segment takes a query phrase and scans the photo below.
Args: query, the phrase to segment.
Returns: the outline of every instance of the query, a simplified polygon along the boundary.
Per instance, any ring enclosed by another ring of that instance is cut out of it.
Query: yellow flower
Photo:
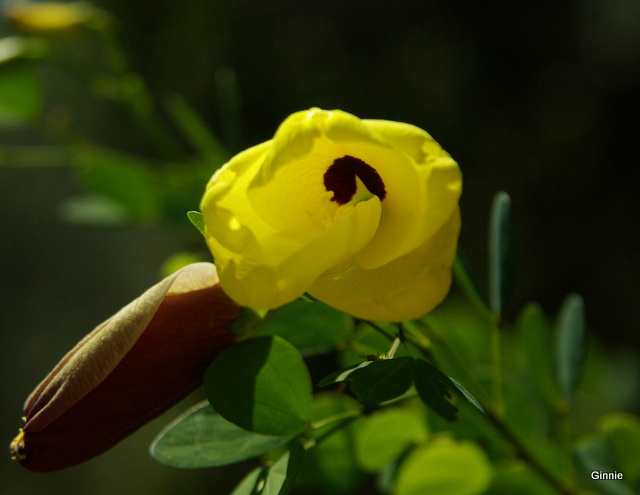
[[[65,468],[85,461],[105,451],[180,400],[198,386],[210,361],[239,337],[228,330],[232,322],[240,316],[241,308],[224,294],[218,282],[215,267],[209,263],[195,263],[187,266],[163,280],[93,330],[68,353],[27,399],[24,409],[26,423],[10,446],[12,457],[29,470],[44,472]]]
[[[8,6],[5,11],[5,16],[15,27],[23,31],[44,36],[54,35],[73,35],[77,29],[89,26],[93,23],[104,20],[104,12],[85,2],[17,2]]]
[[[215,260],[224,290],[240,304],[257,309],[270,309],[286,304],[306,292],[329,305],[361,318],[380,321],[400,321],[421,316],[435,307],[448,293],[460,224],[458,201],[461,191],[461,173],[455,161],[424,131],[409,124],[378,120],[363,120],[339,110],[329,111],[314,108],[291,115],[281,124],[273,139],[238,154],[214,175],[208,184],[201,206],[206,226],[206,240]]]

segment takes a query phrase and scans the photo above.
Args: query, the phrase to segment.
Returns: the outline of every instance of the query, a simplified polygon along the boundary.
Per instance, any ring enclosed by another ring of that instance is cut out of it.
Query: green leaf
[[[236,487],[230,495],[256,495],[258,486],[261,484],[264,478],[266,470],[260,467],[257,467],[247,474]]]
[[[205,374],[204,385],[205,394],[216,411],[228,420],[244,429],[261,434],[283,436],[296,434],[306,429],[309,423],[312,397],[312,387],[308,370],[300,354],[291,344],[278,337],[269,336],[250,339],[225,349],[211,364]]]
[[[212,167],[210,170],[211,174],[225,162],[228,160],[229,156],[228,152],[215,135],[210,127],[195,110],[189,105],[185,99],[175,94],[168,102],[167,107],[176,124],[177,124],[182,133],[189,142]]]
[[[318,386],[323,387],[327,386],[331,384],[346,381],[351,374],[352,373],[357,370],[365,367],[371,364],[374,361],[365,361],[353,365],[341,370],[338,370],[325,377],[319,381]]]
[[[532,303],[524,307],[519,316],[517,325],[524,337],[524,350],[532,377],[542,397],[548,405],[555,407],[561,399],[556,377],[554,357],[550,350],[555,347],[553,331],[539,304]]]
[[[310,436],[315,439],[323,437],[322,441],[307,451],[302,471],[299,476],[296,484],[301,487],[307,488],[314,493],[322,493],[334,495],[347,495],[354,492],[364,473],[358,468],[354,454],[356,432],[360,419],[355,420],[345,427],[328,435],[336,426],[336,422],[331,422],[330,418],[342,417],[360,411],[362,407],[358,402],[348,396],[331,393],[319,393],[314,398],[312,412],[312,421],[316,424],[326,422],[325,426],[312,430]]]
[[[472,442],[463,442],[457,443],[449,439],[439,439],[417,449],[410,454],[399,470],[394,495],[474,495],[483,493],[489,486],[492,475],[492,468],[481,449]]]
[[[266,327],[268,321],[272,316],[275,310],[255,310],[249,307],[243,307],[240,317],[235,320],[230,327],[230,332],[243,336],[247,338],[260,332]]]
[[[232,150],[236,150],[241,149],[242,137],[242,102],[241,93],[237,78],[234,70],[231,66],[222,65],[217,68],[214,75],[214,93],[216,100],[216,106],[219,110],[220,122],[222,122],[221,134],[225,143]]]
[[[512,289],[515,267],[515,246],[510,195],[504,192],[500,192],[495,195],[492,206],[489,229],[489,300],[491,310],[496,317],[502,316],[506,301]]]
[[[422,401],[434,411],[444,418],[450,421],[455,421],[457,417],[457,408],[450,402],[451,396],[450,390],[456,388],[452,381],[445,375],[432,365],[422,360],[416,360],[413,370],[413,378],[415,387]]]
[[[456,284],[477,309],[482,313],[489,313],[488,306],[485,298],[471,275],[469,267],[462,253],[458,249],[458,252],[452,268],[453,274]]]
[[[305,355],[315,354],[328,351],[348,338],[352,329],[351,319],[344,313],[332,308],[321,302],[309,302],[302,299],[298,299],[275,310],[262,331],[262,335],[277,335],[284,338],[298,349]]]
[[[519,460],[514,459],[501,462],[494,466],[496,470],[491,485],[491,491],[488,493],[497,494],[538,495],[549,495],[550,487],[546,482],[539,474],[526,464]]]
[[[424,442],[427,438],[426,420],[413,410],[396,408],[389,408],[378,412],[366,418],[357,432],[356,441],[356,455],[359,465],[365,470],[371,472],[379,471],[389,462],[400,454],[411,444]]]
[[[583,439],[579,441],[576,447],[575,454],[578,464],[582,469],[583,476],[591,480],[591,473],[598,472],[612,473],[616,470],[614,454],[609,443],[603,434],[598,434]],[[603,480],[598,479],[592,480],[592,484],[598,487],[604,495],[633,495],[634,491],[629,486],[625,480]]]
[[[177,271],[191,264],[202,262],[204,261],[200,255],[186,251],[179,251],[169,256],[163,263],[159,271],[162,278],[166,278]]]
[[[454,379],[450,377],[448,378],[460,395],[467,400],[467,402],[473,406],[477,409],[484,415],[485,413],[484,409],[475,397],[469,392],[458,382]]]
[[[613,413],[602,418],[602,429],[605,433],[610,445],[616,461],[616,466],[620,472],[624,473],[625,479],[630,484],[634,486],[640,484],[640,464],[637,459],[640,459],[640,418],[631,414],[619,413]]]
[[[565,400],[569,401],[573,395],[582,374],[586,351],[586,329],[584,313],[584,304],[582,298],[576,294],[571,294],[565,299],[558,315],[557,330],[558,336],[556,358],[556,367],[559,386]]]
[[[205,224],[203,214],[199,212],[195,211],[187,211],[187,216],[190,221],[200,232],[204,237],[205,233]]]
[[[164,429],[152,443],[150,450],[153,457],[164,464],[179,468],[200,468],[226,465],[252,458],[284,445],[292,437],[281,437],[261,435],[244,430],[224,419],[206,401],[196,405],[177,418]]]
[[[93,192],[104,196],[120,204],[133,218],[143,221],[154,221],[160,219],[162,212],[162,196],[156,176],[145,160],[134,155],[99,149],[91,149],[78,152],[75,157],[80,166],[80,179],[84,186]]]
[[[294,443],[290,451],[285,454],[268,470],[263,489],[259,495],[287,495],[302,466],[305,454],[305,449],[298,443]]]
[[[0,125],[15,126],[20,126],[28,124],[33,121],[41,115],[44,101],[42,84],[35,66],[27,61],[15,60],[0,66]]]
[[[407,356],[397,358],[374,361],[351,372],[346,379],[350,386],[352,391],[361,402],[366,405],[374,405],[394,399],[406,393],[411,386],[414,361],[412,357]]]
[[[131,222],[131,217],[123,206],[119,203],[109,198],[92,194],[81,194],[67,199],[60,205],[59,210],[60,217],[66,222],[77,225],[109,227],[121,226]]]

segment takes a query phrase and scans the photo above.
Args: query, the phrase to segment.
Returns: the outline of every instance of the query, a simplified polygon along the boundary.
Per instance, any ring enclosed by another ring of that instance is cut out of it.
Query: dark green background
[[[290,113],[313,106],[343,109],[361,117],[406,121],[426,129],[459,162],[465,176],[461,246],[482,284],[486,261],[486,227],[491,199],[498,189],[512,195],[518,240],[517,283],[508,313],[512,316],[525,301],[538,300],[548,312],[555,312],[566,293],[576,291],[585,297],[588,321],[602,341],[621,352],[621,367],[640,345],[637,320],[640,243],[638,226],[640,38],[640,4],[626,1],[506,2],[420,1],[375,2],[369,1],[145,1],[112,0],[97,3],[121,19],[134,62],[160,100],[177,93],[183,95],[235,151],[270,138],[278,124]],[[28,392],[72,344],[96,324],[157,280],[160,263],[183,243],[171,230],[151,227],[104,230],[82,228],[61,223],[55,211],[64,198],[79,191],[69,170],[0,169],[0,297],[2,438],[8,442],[19,426],[20,407]],[[147,456],[148,443],[168,418],[151,425],[98,460],[64,472],[44,476],[28,474],[6,458],[0,460],[0,492],[46,494],[77,493],[228,493],[229,483],[211,471],[183,472],[160,466]],[[153,156],[155,151],[117,108],[89,97],[83,89],[54,70],[45,70],[49,101],[71,106],[88,136],[102,144]],[[227,77],[235,70],[242,101],[240,133],[229,118],[225,97],[215,92],[215,79]],[[40,143],[39,135],[15,130],[0,131],[0,144]]]

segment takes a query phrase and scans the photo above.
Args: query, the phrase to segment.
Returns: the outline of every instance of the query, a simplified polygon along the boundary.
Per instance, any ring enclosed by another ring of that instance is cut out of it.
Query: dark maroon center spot
[[[324,174],[324,185],[327,191],[333,191],[334,195],[331,200],[336,202],[341,205],[348,203],[352,199],[355,194],[357,189],[356,176],[360,179],[370,192],[375,195],[381,200],[385,199],[386,193],[384,184],[380,176],[376,170],[365,162],[352,156],[347,155],[343,157],[336,159]]]

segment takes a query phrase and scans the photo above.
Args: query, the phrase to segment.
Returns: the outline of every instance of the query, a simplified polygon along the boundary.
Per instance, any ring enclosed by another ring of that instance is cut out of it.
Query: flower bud
[[[187,266],[163,280],[97,327],[74,347],[30,395],[24,406],[26,424],[11,444],[12,457],[28,469],[43,472],[66,468],[88,460],[102,453],[183,398],[198,386],[210,361],[238,337],[228,329],[242,311],[221,289],[214,264],[196,263]]]

